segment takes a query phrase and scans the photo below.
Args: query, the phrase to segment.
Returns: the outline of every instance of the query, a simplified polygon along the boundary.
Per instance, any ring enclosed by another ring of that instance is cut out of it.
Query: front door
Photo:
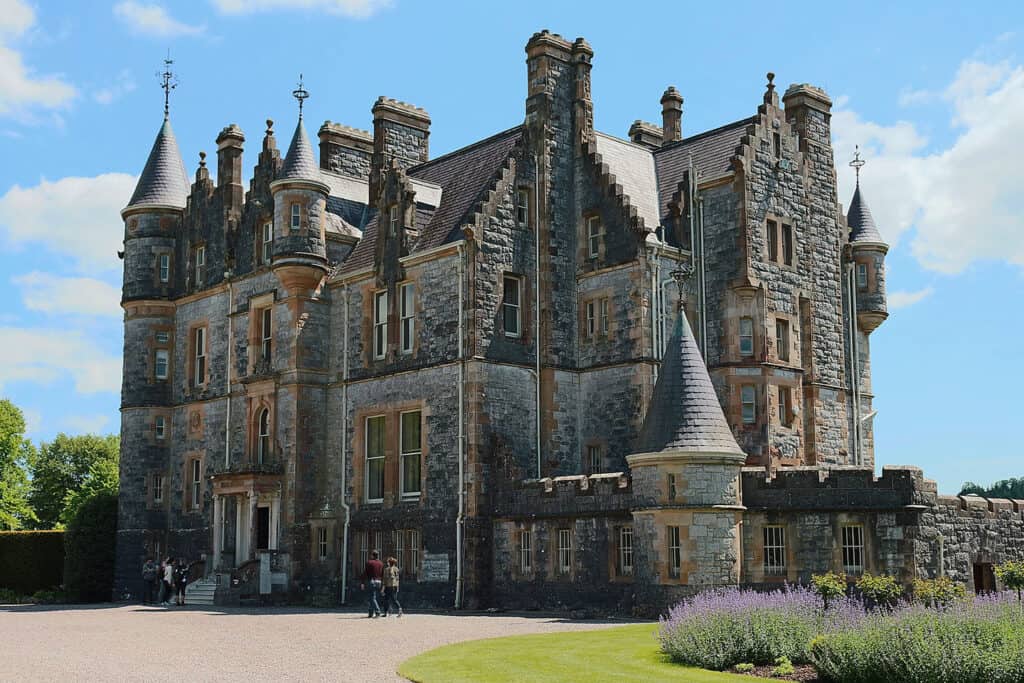
[[[974,589],[977,594],[992,592],[996,589],[994,572],[992,563],[975,563],[973,567],[974,579]]]
[[[270,506],[261,506],[257,508],[256,525],[256,550],[267,550],[270,546],[269,542],[270,538]]]

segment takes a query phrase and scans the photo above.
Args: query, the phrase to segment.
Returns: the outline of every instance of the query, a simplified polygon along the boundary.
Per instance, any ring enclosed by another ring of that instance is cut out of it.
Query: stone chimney
[[[319,129],[320,163],[321,168],[339,174],[366,180],[369,175],[374,147],[374,142],[372,133],[327,120]]]
[[[662,145],[683,139],[681,123],[684,99],[674,86],[669,86],[661,97],[663,125]]]
[[[663,143],[663,129],[652,123],[639,120],[635,120],[629,129],[628,133],[628,137],[632,142],[652,148],[657,148]]]
[[[423,109],[407,103],[381,96],[377,100],[372,108],[373,120],[373,153],[370,183],[371,198],[379,194],[377,186],[380,174],[389,166],[391,158],[395,160],[398,166],[403,169],[425,162],[429,157],[429,135],[431,120],[427,112]]]
[[[217,191],[223,194],[224,207],[227,212],[236,214],[236,217],[241,214],[245,191],[242,175],[242,163],[244,136],[240,128],[235,124],[231,124],[222,130],[216,138],[217,150]]]

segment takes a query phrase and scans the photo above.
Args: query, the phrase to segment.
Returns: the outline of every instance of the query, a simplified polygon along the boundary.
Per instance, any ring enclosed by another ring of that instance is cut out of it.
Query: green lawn
[[[588,683],[635,681],[684,681],[688,683],[751,683],[751,677],[690,668],[671,663],[659,652],[656,624],[635,624],[627,626],[591,631],[519,636],[465,642],[441,647],[409,659],[399,667],[398,673],[418,683],[500,683],[535,683],[577,681]]]

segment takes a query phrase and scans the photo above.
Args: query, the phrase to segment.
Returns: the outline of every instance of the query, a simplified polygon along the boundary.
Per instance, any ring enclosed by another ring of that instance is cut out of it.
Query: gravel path
[[[394,673],[399,663],[411,656],[447,643],[517,634],[586,630],[623,624],[619,621],[585,622],[548,617],[412,614],[399,619],[369,619],[362,613],[282,608],[262,610],[237,608],[161,608],[121,605],[72,607],[14,606],[0,607],[0,681],[78,680],[187,681],[207,680],[346,681],[403,681]]]

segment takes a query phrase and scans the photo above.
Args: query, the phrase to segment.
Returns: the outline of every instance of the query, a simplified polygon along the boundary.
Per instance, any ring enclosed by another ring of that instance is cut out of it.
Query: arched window
[[[263,464],[269,456],[271,452],[269,409],[265,408],[259,412],[258,421],[258,430],[256,454],[258,464]]]

